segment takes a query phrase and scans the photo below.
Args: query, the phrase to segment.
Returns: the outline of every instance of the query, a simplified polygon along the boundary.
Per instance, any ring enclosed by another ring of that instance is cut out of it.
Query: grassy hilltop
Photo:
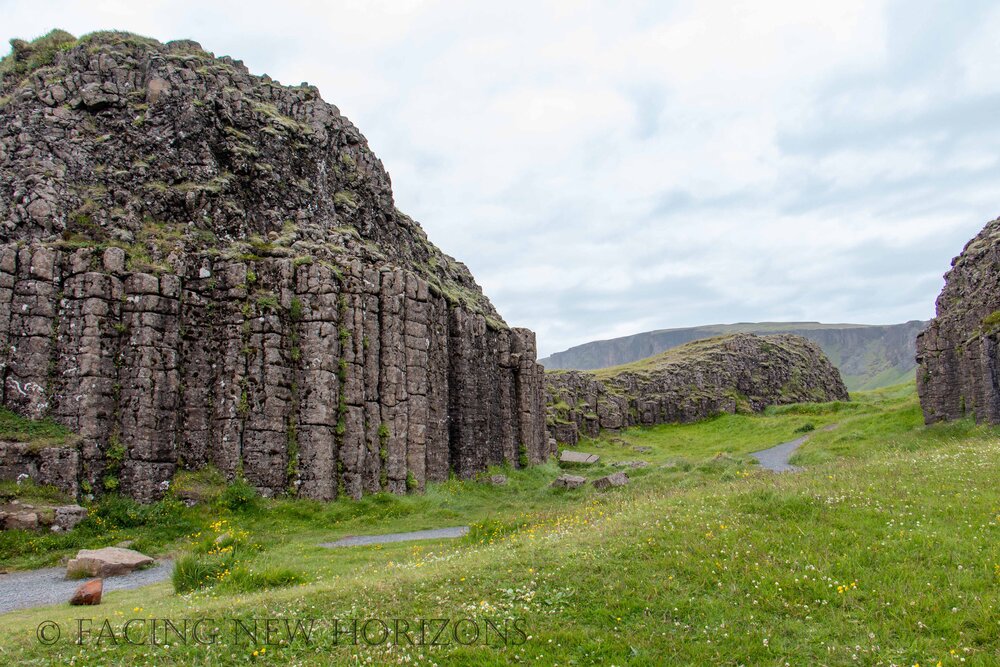
[[[183,552],[204,563],[227,558],[201,546],[224,531],[237,541],[235,569],[245,570],[239,582],[226,575],[181,596],[167,583],[140,590],[109,593],[101,606],[83,611],[63,605],[5,615],[0,634],[0,653],[7,664],[248,664],[416,664],[461,665],[554,664],[645,665],[680,664],[733,665],[994,665],[1000,662],[1000,432],[965,421],[925,429],[911,384],[854,395],[851,402],[782,406],[758,415],[727,415],[692,425],[665,425],[584,441],[579,448],[601,454],[600,465],[571,471],[591,477],[608,473],[614,461],[644,459],[654,465],[629,472],[633,483],[612,492],[554,490],[547,485],[560,471],[552,464],[507,473],[511,483],[500,487],[454,480],[430,487],[426,495],[375,496],[356,502],[266,501],[215,488],[211,479],[196,480],[207,501],[193,509],[165,500],[128,524],[129,511],[104,505],[102,530],[84,525],[79,538],[0,533],[0,559],[13,568],[51,562],[79,541],[109,544],[131,536],[158,552]],[[82,615],[120,627],[126,618],[321,618],[308,643],[234,644],[225,632],[216,645],[157,646],[38,644],[34,630],[43,619],[69,626]],[[443,618],[524,618],[525,642],[503,646],[335,646],[333,618]],[[345,535],[466,524],[473,529],[463,540],[359,547],[330,552],[317,544]],[[792,461],[807,467],[802,473],[775,476],[752,465],[747,453],[803,435],[812,436]]]

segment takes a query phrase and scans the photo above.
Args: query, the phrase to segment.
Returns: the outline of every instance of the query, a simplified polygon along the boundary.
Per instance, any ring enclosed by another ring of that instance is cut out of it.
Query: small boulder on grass
[[[508,480],[507,476],[502,474],[495,474],[487,477],[484,481],[488,484],[495,486],[502,486],[507,484]]]
[[[70,604],[75,606],[84,605],[97,605],[101,602],[103,590],[103,579],[97,578],[84,583],[79,586],[70,600]]]
[[[563,450],[560,455],[559,462],[564,463],[591,464],[598,462],[600,456],[588,453],[569,450]]]
[[[134,550],[115,547],[107,547],[97,550],[80,550],[75,557],[68,562],[67,567],[66,578],[71,579],[87,577],[103,577],[123,575],[138,569],[150,566],[155,562],[152,558]]]
[[[586,478],[582,476],[565,474],[560,476],[555,480],[553,481],[552,486],[559,488],[575,489],[586,483]]]
[[[629,483],[629,479],[626,473],[620,471],[594,480],[592,485],[599,490],[605,490],[609,488],[623,486]]]

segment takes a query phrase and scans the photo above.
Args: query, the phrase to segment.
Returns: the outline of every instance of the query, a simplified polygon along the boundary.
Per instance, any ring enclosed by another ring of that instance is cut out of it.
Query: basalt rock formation
[[[848,393],[839,373],[816,344],[802,337],[787,334],[764,336],[736,334],[689,343],[632,364],[595,371],[548,371],[545,375],[548,398],[548,425],[551,436],[561,443],[575,444],[581,434],[594,437],[603,429],[616,430],[632,426],[695,421],[721,413],[758,412],[770,405],[815,401],[849,400]]]
[[[357,129],[311,85],[283,86],[228,57],[216,58],[191,41],[163,43],[123,33],[97,33],[78,39],[58,31],[29,44],[18,40],[0,66],[0,384],[3,405],[29,417],[49,416],[79,434],[78,451],[54,458],[76,469],[49,474],[54,480],[72,473],[84,492],[115,489],[145,501],[162,495],[176,471],[214,465],[231,477],[242,476],[265,494],[291,493],[321,499],[386,490],[399,493],[454,474],[469,476],[490,464],[539,462],[550,454],[545,428],[541,367],[536,364],[534,333],[506,326],[465,267],[434,247],[418,224],[395,208],[388,175]],[[15,462],[31,470],[30,451]]]
[[[588,342],[539,360],[548,370],[563,369],[590,370],[630,363],[659,353],[691,341],[737,333],[773,334],[784,333],[802,336],[817,343],[840,372],[850,391],[874,389],[912,380],[915,373],[916,336],[927,326],[927,322],[915,321],[891,325],[827,324],[815,322],[766,322],[711,325],[651,331],[613,339]]]
[[[952,267],[945,276],[946,283],[936,302],[936,316],[917,340],[917,387],[926,423],[972,416],[979,422],[1000,423],[1000,218],[991,222],[965,246],[961,254],[952,261]]]

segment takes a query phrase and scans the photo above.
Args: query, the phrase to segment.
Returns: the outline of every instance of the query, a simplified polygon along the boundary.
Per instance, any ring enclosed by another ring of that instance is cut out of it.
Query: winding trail
[[[796,472],[802,470],[802,467],[792,465],[788,462],[798,448],[808,440],[813,433],[809,433],[794,440],[783,443],[770,448],[751,453],[750,456],[754,457],[763,468],[776,472]],[[823,427],[821,431],[832,431],[840,424],[834,423]]]
[[[470,531],[468,526],[455,527],[400,533],[395,533],[379,535],[351,536],[343,538],[334,542],[320,543],[321,547],[333,548],[379,544],[431,539],[450,538],[456,538],[464,536]]]
[[[0,575],[0,614],[25,609],[53,604],[66,603],[84,580],[65,580],[65,567],[54,567],[25,571],[18,571]],[[333,548],[423,540],[461,537],[469,533],[469,526],[459,526],[440,529],[378,535],[350,536],[331,542],[319,544],[323,547]],[[137,588],[170,580],[173,568],[171,560],[165,558],[152,567],[125,575],[105,578],[103,593]]]
[[[60,603],[67,603],[77,589],[85,580],[65,580],[66,567],[52,567],[33,570],[14,572],[0,575],[0,613]],[[103,594],[118,590],[133,589],[169,580],[173,569],[171,560],[161,560],[152,567],[125,575],[104,578]]]

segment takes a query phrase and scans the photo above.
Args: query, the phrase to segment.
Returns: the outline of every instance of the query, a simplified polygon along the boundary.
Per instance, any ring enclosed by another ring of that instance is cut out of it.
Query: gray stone
[[[27,512],[17,512],[7,513],[4,522],[4,529],[9,530],[36,530],[39,526],[39,518],[37,513],[29,511]]]
[[[574,489],[584,485],[587,481],[585,477],[574,475],[565,474],[561,475],[552,482],[552,486],[561,488]]]
[[[154,559],[134,550],[116,547],[106,547],[98,550],[80,550],[75,557],[68,562],[66,573],[68,579],[87,577],[106,577],[127,574],[137,569],[148,567],[154,563]]]
[[[76,505],[56,506],[55,511],[54,527],[58,527],[62,530],[70,530],[86,518],[89,512],[86,508]]]
[[[592,485],[599,490],[605,490],[614,487],[620,487],[628,484],[629,478],[625,472],[620,471],[594,480]]]
[[[597,463],[600,457],[598,455],[568,450],[563,450],[560,455],[559,461],[567,463],[590,464]]]
[[[631,461],[621,461],[613,462],[611,465],[615,467],[620,467],[636,469],[644,468],[650,466],[649,462],[641,460],[633,460]]]

